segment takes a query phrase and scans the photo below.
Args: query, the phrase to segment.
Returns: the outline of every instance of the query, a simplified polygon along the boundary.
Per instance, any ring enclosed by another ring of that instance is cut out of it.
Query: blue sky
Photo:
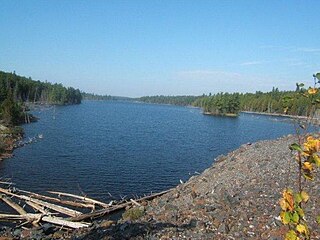
[[[274,86],[284,90],[294,89],[296,82],[311,82],[313,73],[320,71],[320,1],[290,1],[272,0],[268,1],[240,0],[233,1],[195,0],[145,0],[113,1],[109,0],[79,1],[65,0],[32,1],[0,0],[0,69],[6,71],[15,71],[19,74],[38,80],[45,80],[79,88],[83,91],[124,96],[163,95],[179,95],[186,94],[199,95],[203,93],[226,91],[253,92],[257,90],[268,91]]]

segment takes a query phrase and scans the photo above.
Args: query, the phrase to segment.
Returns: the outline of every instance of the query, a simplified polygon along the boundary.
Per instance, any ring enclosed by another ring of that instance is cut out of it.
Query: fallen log
[[[42,216],[42,221],[43,221],[54,224],[66,227],[75,228],[73,229],[84,228],[88,227],[92,224],[89,223],[81,222],[74,222],[68,221],[64,219],[50,216],[44,216],[43,218]]]
[[[45,209],[44,207],[32,202],[28,201],[26,201],[26,205],[27,204],[34,209],[39,212],[43,214],[50,215],[55,214],[53,213],[52,213]]]
[[[53,191],[48,191],[49,193],[58,195],[59,196],[66,196],[76,198],[81,200],[87,202],[99,205],[105,208],[109,207],[109,205],[105,203],[101,202],[91,198],[81,196],[73,194],[66,193]]]
[[[45,216],[42,214],[34,214],[29,213],[22,215],[4,214],[0,214],[0,220],[26,220],[30,222],[39,221],[41,220],[45,222],[51,223],[53,224],[76,229],[79,228],[89,227],[92,224],[81,222],[73,222],[60,218],[49,216]]]
[[[112,213],[125,208],[126,207],[134,203],[131,202],[127,202],[125,203],[124,203],[103,209],[95,211],[91,213],[87,213],[74,217],[69,218],[70,221],[81,221],[87,219],[91,219],[104,216],[104,215]],[[174,189],[171,189],[158,193],[143,197],[134,201],[137,203],[142,202],[142,201],[151,200],[156,197],[163,195],[173,190]]]
[[[81,212],[64,207],[60,206],[50,203],[45,202],[41,200],[36,199],[23,195],[19,195],[11,192],[5,189],[1,188],[0,187],[0,192],[4,193],[8,195],[14,196],[14,197],[28,201],[30,201],[42,206],[46,207],[60,213],[64,214],[68,216],[75,217],[82,214]]]
[[[4,202],[16,211],[21,215],[24,215],[28,213],[20,206],[14,202],[9,198],[3,195],[0,196],[0,197],[3,202]],[[39,226],[38,223],[34,222],[32,222],[32,226],[33,225],[37,227]]]
[[[15,210],[21,215],[27,214],[27,213],[22,207],[15,203],[9,198],[5,197],[7,196],[1,195],[0,194],[0,199],[8,205]]]
[[[40,219],[41,219],[42,214],[37,214],[27,213],[23,215],[4,214],[0,214],[0,220],[26,220],[30,222],[37,221]]]
[[[35,193],[27,191],[21,190],[20,189],[17,191],[24,193],[29,194],[30,197],[37,198],[39,199],[51,201],[56,203],[60,203],[62,204],[71,206],[81,208],[89,208],[93,209],[95,208],[93,204],[89,204],[64,200],[51,197],[42,195]]]
[[[50,203],[45,202],[41,200],[31,198],[31,199],[28,200],[37,204],[48,208],[66,215],[73,217],[75,217],[82,214],[83,213],[75,210],[60,206]]]
[[[129,200],[134,204],[138,206],[141,206],[141,204],[136,201],[132,199]]]
[[[10,182],[0,181],[0,184],[9,185],[14,185],[14,183]]]

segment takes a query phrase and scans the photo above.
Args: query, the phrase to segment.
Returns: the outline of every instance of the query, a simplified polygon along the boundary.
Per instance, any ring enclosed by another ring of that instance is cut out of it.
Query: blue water
[[[43,134],[43,138],[37,142],[15,150],[13,158],[0,162],[0,176],[10,178],[21,189],[43,193],[48,190],[64,191],[77,194],[84,193],[92,197],[106,201],[110,199],[109,193],[115,198],[122,196],[140,195],[164,190],[177,185],[180,179],[187,180],[195,171],[200,172],[212,165],[214,158],[237,148],[242,144],[263,139],[273,139],[293,132],[294,128],[291,123],[282,118],[244,114],[237,118],[217,117],[202,115],[200,109],[185,107],[122,102],[86,101],[79,105],[64,106],[35,111],[34,114],[40,118],[38,122],[24,126],[27,138]]]

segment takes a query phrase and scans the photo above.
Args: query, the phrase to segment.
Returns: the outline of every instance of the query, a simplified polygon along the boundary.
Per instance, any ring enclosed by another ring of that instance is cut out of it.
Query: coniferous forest
[[[81,103],[82,97],[79,89],[75,89],[71,87],[66,88],[61,84],[54,84],[47,82],[36,81],[29,78],[17,75],[15,72],[11,73],[0,71],[0,114],[2,122],[6,124],[16,124],[22,122],[25,117],[25,111],[27,108],[24,103],[51,104],[64,105]]]
[[[198,96],[165,96],[143,97],[138,99],[139,101],[151,103],[171,104],[180,105],[191,105],[196,107],[200,107],[207,113],[219,115],[237,114],[241,111],[246,111],[266,113],[286,114],[290,115],[305,116],[310,112],[312,105],[309,99],[305,97],[306,90],[300,85],[298,83],[295,91],[279,91],[278,88],[274,88],[269,92],[263,93],[265,92],[258,91],[254,93],[221,93]]]
[[[266,93],[259,91],[252,93],[221,93],[198,96],[192,96],[188,95],[182,96],[148,96],[130,99],[128,98],[114,97],[106,95],[102,96],[94,94],[85,93],[71,87],[66,88],[61,84],[37,81],[31,79],[26,77],[20,76],[15,73],[7,73],[0,70],[0,116],[3,123],[10,124],[16,124],[22,121],[25,117],[26,103],[49,104],[56,104],[60,105],[77,104],[81,103],[81,99],[92,100],[134,100],[149,103],[166,104],[201,107],[205,113],[216,115],[237,115],[241,111],[246,111],[268,113],[274,113],[303,116],[307,115],[310,110],[310,100],[303,95],[307,91],[303,86],[298,84],[295,91],[279,91],[278,88],[273,88],[272,91]]]

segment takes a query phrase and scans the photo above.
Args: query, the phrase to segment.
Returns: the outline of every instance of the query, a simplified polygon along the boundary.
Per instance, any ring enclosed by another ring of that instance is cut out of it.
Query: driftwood
[[[94,205],[93,204],[89,204],[78,202],[76,202],[65,200],[55,198],[42,195],[34,193],[27,191],[21,190],[17,190],[20,192],[24,193],[29,194],[30,197],[39,199],[43,200],[47,200],[53,202],[58,203],[75,207],[82,208],[89,208],[94,209]]]
[[[71,219],[69,220],[76,221],[81,221],[87,219],[91,219],[103,216],[117,211],[123,209],[132,204],[132,202],[127,202],[125,203],[124,203],[105,209],[98,210],[91,213],[83,214],[76,217],[69,218]],[[134,201],[137,203],[149,200],[151,200],[157,197],[165,194],[173,190],[171,189],[168,190],[147,196],[144,197],[136,200]]]
[[[45,222],[46,222],[62,226],[73,228],[79,228],[88,227],[92,224],[80,222],[73,222],[65,220],[64,219],[50,216],[45,216],[42,214],[35,214],[27,213],[23,215],[2,214],[0,214],[0,220],[26,220],[30,222],[38,222],[41,220]]]
[[[109,207],[109,205],[105,203],[95,200],[90,198],[77,195],[73,194],[65,193],[61,192],[49,191],[48,192],[52,194],[57,194],[59,196],[66,196],[76,198],[81,200],[85,202],[91,203],[92,204],[96,204],[106,208],[107,207]]]
[[[14,185],[14,183],[10,182],[0,181],[0,184],[10,185]]]
[[[129,200],[134,204],[138,206],[141,206],[141,204],[136,201],[132,199]]]
[[[43,207],[37,204],[30,201],[26,201],[26,205],[27,204],[37,211],[43,214],[51,214],[50,212]]]
[[[141,202],[153,199],[172,190],[169,190],[143,197],[139,199],[131,199],[127,202],[121,202],[115,205],[104,203],[94,199],[67,193],[57,192],[49,192],[49,193],[58,195],[58,198],[43,195],[14,188],[13,190],[10,189],[0,188],[0,200],[1,200],[21,215],[7,214],[0,214],[0,221],[12,221],[17,222],[21,225],[32,224],[35,226],[42,222],[47,222],[63,228],[64,227],[76,229],[81,228],[88,227],[92,224],[85,222],[81,222],[84,220],[97,218],[117,211],[125,208],[131,205],[141,206]],[[95,209],[95,205],[101,207],[89,213],[84,213],[64,206],[66,205],[78,208],[90,208]],[[38,213],[29,213],[22,207],[13,200],[18,199],[35,210]],[[76,201],[70,201],[73,197]],[[61,196],[65,197],[66,199],[61,198]],[[69,216],[67,217],[61,217],[63,216]]]
[[[83,214],[81,212],[57,205],[33,198],[23,195],[19,195],[11,192],[5,189],[1,188],[0,187],[0,192],[28,201],[33,202],[41,206],[43,206],[66,215],[74,217],[78,215]]]
[[[10,198],[6,198],[8,197],[2,195],[1,197],[0,195],[0,199],[3,201],[12,208],[14,209],[21,215],[27,214],[27,212],[21,207],[17,204],[13,202]]]
[[[10,198],[7,197],[2,195],[1,197],[0,195],[1,200],[4,202],[19,213],[20,215],[24,215],[28,213],[21,207],[17,204],[13,202]],[[32,222],[32,225],[37,226],[35,227],[39,226],[37,222]]]
[[[41,200],[35,199],[30,199],[30,201],[35,203],[41,206],[43,206],[66,215],[70,216],[75,217],[82,214],[81,212],[64,207],[60,206],[50,203],[45,202]]]

